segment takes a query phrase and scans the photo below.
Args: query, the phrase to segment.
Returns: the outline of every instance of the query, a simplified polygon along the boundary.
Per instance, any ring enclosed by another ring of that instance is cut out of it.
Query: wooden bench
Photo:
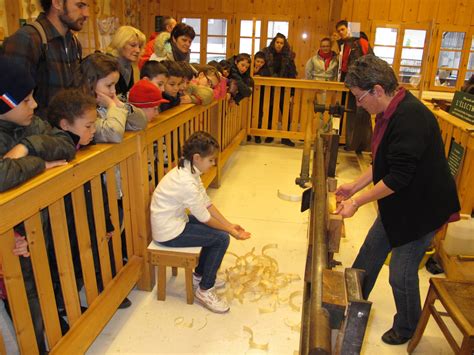
[[[474,353],[474,282],[466,281],[455,281],[442,278],[430,278],[430,286],[420,319],[413,337],[408,345],[407,351],[411,354],[419,343],[431,314],[435,319],[455,354],[470,355]],[[442,319],[442,316],[450,316],[463,335],[461,346],[459,346],[450,332],[448,327]],[[436,300],[439,300],[447,312],[440,312],[436,309],[434,304]]]
[[[172,275],[177,277],[177,268],[181,267],[185,269],[185,274],[186,296],[188,304],[193,304],[194,299],[193,284],[193,269],[197,266],[199,257],[201,251],[201,247],[192,247],[174,248],[161,245],[153,241],[152,240],[148,247],[148,260],[150,264],[157,266],[158,270],[157,277],[157,299],[164,301],[166,298],[166,267],[172,267]]]

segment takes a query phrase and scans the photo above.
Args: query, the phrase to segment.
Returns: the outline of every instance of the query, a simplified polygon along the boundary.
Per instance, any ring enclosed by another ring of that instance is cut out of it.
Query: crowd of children
[[[13,188],[47,169],[63,165],[74,158],[77,150],[95,143],[120,143],[126,130],[141,130],[160,113],[181,104],[209,105],[213,100],[229,100],[230,104],[239,104],[242,99],[252,96],[253,81],[250,75],[251,56],[244,53],[220,62],[213,61],[205,65],[196,65],[183,61],[165,60],[161,62],[152,60],[141,63],[140,78],[124,96],[118,96],[116,89],[121,75],[119,58],[98,52],[84,57],[80,64],[81,80],[78,86],[60,91],[51,99],[44,117],[34,116],[37,105],[32,93],[36,84],[28,71],[4,56],[0,56],[0,138],[0,192]],[[197,301],[215,312],[227,312],[229,306],[215,294],[214,287],[222,286],[222,282],[216,279],[216,273],[229,243],[229,234],[238,239],[247,239],[251,235],[237,224],[231,224],[210,202],[198,177],[214,164],[218,143],[207,133],[197,132],[185,144],[179,166],[170,171],[158,186],[154,194],[152,206],[153,235],[157,241],[170,246],[198,245],[203,247],[199,265],[194,274]],[[35,333],[40,353],[47,353],[44,335],[44,328],[29,255],[25,227],[21,224],[15,227],[15,245],[14,254],[20,256]],[[45,227],[46,244],[61,325],[63,333],[69,329],[65,313],[51,230]],[[69,194],[65,199],[68,229],[78,292],[84,285],[74,218],[72,199]],[[99,293],[103,288],[92,202],[91,183],[85,183],[84,191],[91,243]],[[191,189],[193,194],[184,197],[182,206],[189,207],[194,216],[184,217],[184,209],[177,211],[178,207],[167,204],[167,196],[174,187],[182,184],[181,190]],[[122,216],[118,226],[114,226],[110,216],[105,179],[101,179],[104,205],[106,232],[108,240],[121,230]],[[179,225],[162,240],[162,234],[173,222],[161,216],[180,213]],[[0,260],[0,300],[8,311],[7,293],[1,271]],[[255,75],[265,75],[264,59],[256,54]],[[120,172],[116,171],[117,201],[120,210],[121,200]],[[49,224],[47,211],[41,217],[45,225]],[[125,298],[120,308],[129,307],[131,302]],[[116,272],[111,259],[112,274]],[[198,234],[207,238],[197,238]]]

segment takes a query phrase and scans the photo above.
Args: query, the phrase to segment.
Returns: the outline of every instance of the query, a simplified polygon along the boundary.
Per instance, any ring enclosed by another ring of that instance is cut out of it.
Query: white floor
[[[299,333],[289,327],[300,322],[300,313],[284,301],[291,293],[302,289],[302,281],[294,281],[279,291],[281,302],[272,313],[260,313],[259,309],[268,308],[273,299],[266,297],[255,303],[249,298],[244,299],[243,304],[234,299],[231,304],[231,311],[223,315],[214,314],[198,305],[187,305],[185,300],[184,277],[181,272],[176,279],[169,275],[166,302],[156,301],[156,292],[132,291],[129,297],[134,304],[127,310],[119,310],[90,348],[87,354],[230,354],[257,353],[293,354],[299,347]],[[215,204],[228,219],[252,232],[252,239],[245,241],[232,240],[229,251],[241,256],[255,248],[255,254],[259,256],[262,246],[277,243],[279,248],[267,250],[266,254],[277,260],[280,273],[303,275],[307,244],[307,213],[299,213],[300,203],[281,200],[277,196],[277,190],[289,195],[301,194],[301,190],[293,184],[300,171],[301,150],[277,145],[262,145],[248,144],[239,148],[226,168],[220,189],[209,189],[209,194]],[[394,306],[388,281],[388,269],[384,267],[370,299],[373,304],[362,354],[406,354],[406,345],[388,346],[381,342],[380,336],[391,327]],[[341,241],[341,253],[334,257],[343,263],[343,267],[349,268],[376,214],[373,204],[361,208],[354,218],[345,221],[347,237]],[[452,354],[451,350],[433,320],[429,321],[428,327],[416,351],[419,354]],[[360,173],[360,167],[368,163],[368,156],[358,159],[355,154],[341,152],[336,173],[340,183],[350,181]],[[268,345],[267,351],[249,347],[249,333],[243,330],[245,325],[253,330],[255,343]],[[426,294],[430,275],[424,269],[419,272],[423,301]],[[235,255],[226,255],[221,271],[231,267],[235,264]],[[302,301],[300,296],[294,303],[299,305]]]

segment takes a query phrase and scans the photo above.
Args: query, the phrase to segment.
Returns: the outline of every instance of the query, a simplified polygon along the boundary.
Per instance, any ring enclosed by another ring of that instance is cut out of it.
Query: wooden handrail
[[[137,282],[140,290],[152,290],[154,283],[153,271],[145,258],[146,248],[151,238],[149,215],[150,195],[162,176],[177,163],[180,146],[189,135],[198,130],[206,130],[218,138],[221,148],[217,166],[202,178],[206,186],[219,179],[221,169],[232,153],[245,137],[250,102],[247,98],[237,106],[229,107],[225,101],[216,101],[206,106],[182,105],[161,114],[152,121],[144,131],[126,133],[121,144],[99,144],[88,147],[78,152],[76,158],[67,165],[46,171],[21,185],[0,194],[0,252],[9,300],[21,353],[38,353],[19,258],[11,253],[14,243],[13,228],[23,223],[30,246],[31,260],[48,342],[54,353],[64,349],[85,351],[114,313],[121,301]],[[46,247],[43,232],[45,217],[51,227],[54,243],[64,302],[71,328],[65,337],[61,336],[57,312],[51,310],[57,308],[47,259],[51,250]],[[81,314],[77,295],[73,256],[68,236],[70,232],[66,217],[65,196],[70,196],[76,227],[77,241],[89,309],[85,314]],[[120,231],[117,201],[119,191],[122,197],[123,217],[128,263],[123,265],[120,232],[114,233],[112,240],[114,258],[109,255],[108,240],[101,235],[105,235],[104,201],[108,200],[111,217],[116,231]],[[88,209],[84,195],[84,185],[90,181],[95,233],[93,242],[89,231]],[[95,257],[91,251],[91,242],[97,243],[102,274],[103,292],[99,293],[96,286]],[[151,182],[149,171],[157,169]],[[168,163],[164,158],[164,146],[168,154]],[[49,212],[44,217],[42,210]]]

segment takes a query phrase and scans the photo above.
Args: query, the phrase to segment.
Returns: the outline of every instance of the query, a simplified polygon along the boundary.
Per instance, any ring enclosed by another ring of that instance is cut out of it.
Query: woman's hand
[[[236,224],[232,224],[230,227],[230,234],[235,238],[238,240],[242,240],[249,239],[251,236],[251,234],[243,229],[240,225]]]
[[[357,191],[355,182],[350,182],[352,183],[347,183],[340,186],[335,190],[336,201],[339,202],[346,200],[353,196]]]
[[[349,199],[341,202],[338,206],[334,212],[334,214],[338,214],[342,216],[344,218],[349,218],[353,216],[356,212],[357,211],[359,206],[357,204],[354,199]]]

